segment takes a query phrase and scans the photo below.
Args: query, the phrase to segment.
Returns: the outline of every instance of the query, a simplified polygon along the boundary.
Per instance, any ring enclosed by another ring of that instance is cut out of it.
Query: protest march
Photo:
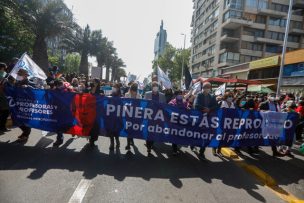
[[[278,99],[273,93],[267,94],[255,94],[226,89],[226,83],[212,90],[211,82],[197,81],[187,90],[173,89],[170,80],[158,66],[157,74],[152,76],[151,83],[144,87],[142,93],[139,92],[139,83],[135,77],[124,83],[106,83],[97,78],[88,78],[83,75],[67,75],[59,74],[59,70],[56,66],[51,70],[48,77],[25,52],[11,71],[2,78],[2,94],[6,101],[14,125],[20,127],[22,133],[17,140],[21,142],[26,142],[31,132],[31,128],[57,133],[57,139],[53,146],[58,147],[63,143],[63,133],[88,138],[92,147],[99,136],[109,137],[111,141],[110,150],[114,150],[116,140],[116,148],[120,146],[120,137],[128,139],[127,151],[135,139],[147,140],[147,152],[150,153],[154,142],[172,143],[173,154],[177,154],[177,146],[200,147],[200,156],[204,159],[204,151],[206,147],[213,147],[213,154],[220,153],[221,147],[232,147],[237,152],[245,147],[249,149],[250,153],[256,153],[258,146],[271,146],[274,156],[291,154],[290,149],[295,139],[300,140],[302,135],[303,125],[300,121],[303,116],[303,98],[295,98],[292,94],[282,96]],[[2,120],[1,129],[6,130],[5,124],[8,114],[6,118]],[[6,71],[6,64],[1,64],[1,70]]]

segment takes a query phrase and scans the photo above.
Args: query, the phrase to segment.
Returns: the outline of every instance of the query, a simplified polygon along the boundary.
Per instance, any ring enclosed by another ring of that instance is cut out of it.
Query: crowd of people
[[[70,73],[72,74],[60,74],[58,67],[54,66],[49,71],[48,78],[44,81],[33,81],[28,78],[29,75],[26,70],[20,69],[15,80],[11,77],[7,77],[10,69],[4,63],[0,63],[0,78],[1,82],[0,97],[0,132],[7,132],[6,123],[9,113],[9,109],[3,89],[6,83],[18,87],[24,87],[51,89],[55,91],[59,91],[81,93],[88,93],[94,95],[101,95],[115,97],[120,97],[151,100],[185,109],[194,109],[207,114],[219,108],[239,109],[263,111],[286,112],[296,112],[299,117],[299,122],[296,128],[296,134],[295,139],[299,142],[303,142],[304,114],[304,97],[297,98],[292,94],[283,95],[279,98],[273,93],[268,94],[252,93],[232,89],[225,92],[224,95],[216,96],[212,95],[212,86],[209,82],[205,82],[201,85],[201,89],[197,94],[195,89],[185,90],[177,90],[173,91],[172,89],[162,90],[161,86],[157,81],[157,77],[154,76],[151,83],[144,88],[144,92],[140,95],[137,81],[132,81],[127,84],[106,82],[96,78],[89,78],[82,74]],[[287,155],[292,156],[290,146],[284,146],[280,147],[272,146],[273,156],[283,156]],[[120,147],[119,132],[113,130],[113,132],[109,132],[110,142],[110,151]],[[18,126],[22,130],[22,134],[18,137],[18,142],[27,142],[32,129],[26,125]],[[90,145],[94,147],[99,135],[98,128],[93,128],[90,133],[89,140]],[[57,138],[53,145],[55,147],[59,147],[63,142],[63,132],[57,132]],[[147,152],[150,154],[154,144],[150,139],[146,141]],[[134,139],[127,138],[126,150],[131,150],[131,146],[134,146]],[[254,154],[259,152],[259,147],[248,147],[248,152]],[[173,155],[179,154],[179,148],[176,144],[172,144]],[[213,148],[212,151],[215,156],[221,154],[221,148]],[[200,146],[199,153],[200,157],[204,159],[205,148]],[[235,148],[236,153],[241,153],[239,148]],[[195,146],[191,146],[191,150],[195,150]]]

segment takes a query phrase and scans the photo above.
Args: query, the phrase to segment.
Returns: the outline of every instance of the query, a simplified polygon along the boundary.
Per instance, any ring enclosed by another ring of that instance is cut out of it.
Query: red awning
[[[217,77],[213,78],[205,78],[201,77],[195,80],[193,80],[193,83],[195,83],[199,81],[203,83],[203,82],[218,83],[235,83],[251,85],[257,85],[262,83],[260,81],[248,80],[239,79],[233,78],[235,79],[218,78]]]

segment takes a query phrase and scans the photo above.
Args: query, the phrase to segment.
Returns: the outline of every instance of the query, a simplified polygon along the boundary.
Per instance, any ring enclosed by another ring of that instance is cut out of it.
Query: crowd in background
[[[303,137],[304,117],[304,97],[297,98],[292,94],[287,94],[277,98],[274,93],[264,94],[247,92],[244,90],[227,89],[223,95],[218,96],[214,96],[212,92],[212,85],[208,82],[202,83],[199,92],[197,89],[183,90],[162,89],[161,85],[157,81],[157,77],[154,76],[151,83],[146,85],[140,93],[137,81],[129,81],[128,84],[107,82],[96,78],[89,78],[82,74],[73,73],[65,74],[60,74],[59,68],[55,66],[50,69],[46,81],[34,81],[28,79],[28,74],[26,70],[20,69],[15,80],[11,78],[7,78],[7,75],[11,69],[3,63],[0,63],[0,77],[1,83],[0,100],[1,104],[0,109],[0,132],[7,132],[5,125],[9,114],[9,108],[3,90],[4,82],[6,77],[7,83],[18,87],[27,87],[49,89],[59,91],[81,93],[88,93],[96,95],[102,95],[114,97],[121,97],[152,100],[185,109],[195,109],[205,113],[209,113],[219,108],[225,108],[264,111],[287,112],[294,112],[298,114],[299,118],[299,122],[296,128],[296,134],[295,138],[297,142],[302,142]],[[273,156],[282,156],[287,155],[292,156],[290,146],[284,146],[280,147],[272,146]],[[120,147],[119,132],[114,131],[109,133],[110,141],[110,151]],[[23,133],[18,137],[18,141],[23,142],[27,140],[31,132],[31,128],[24,126],[19,126]],[[93,128],[90,134],[90,145],[94,146],[94,144],[98,137],[99,132]],[[63,132],[57,132],[57,139],[53,146],[57,147],[63,143]],[[148,153],[151,153],[154,143],[147,139],[146,144]],[[248,147],[248,152],[252,154],[260,152],[258,147]],[[127,143],[126,150],[130,150],[134,143],[133,139],[128,138]],[[172,144],[173,155],[178,155],[179,148],[176,144]],[[204,159],[205,148],[201,147],[199,150],[200,157]],[[213,154],[217,155],[221,154],[221,148],[216,149],[212,149]],[[236,153],[241,153],[239,148],[235,148]],[[194,146],[190,148],[196,150]]]

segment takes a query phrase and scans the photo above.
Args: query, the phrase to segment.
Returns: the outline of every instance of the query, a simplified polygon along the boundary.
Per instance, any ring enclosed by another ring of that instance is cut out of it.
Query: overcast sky
[[[72,10],[79,25],[83,27],[88,23],[92,29],[101,29],[104,35],[113,41],[119,56],[127,64],[126,73],[130,72],[138,76],[141,76],[141,80],[151,72],[152,61],[154,57],[153,51],[154,49],[154,40],[159,28],[162,18],[164,21],[164,27],[167,31],[167,40],[174,46],[178,48],[183,47],[183,37],[180,33],[187,33],[187,39],[186,46],[190,47],[190,35],[191,29],[190,25],[193,11],[193,5],[192,0],[64,0],[68,7]]]

